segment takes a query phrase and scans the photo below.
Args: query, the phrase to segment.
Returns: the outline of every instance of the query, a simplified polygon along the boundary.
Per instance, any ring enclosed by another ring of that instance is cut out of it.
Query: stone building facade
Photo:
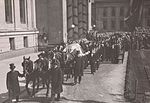
[[[126,17],[128,10],[129,4],[129,0],[95,0],[96,12],[95,18],[96,20],[95,19],[96,26],[99,31],[123,31],[125,28],[124,17]]]
[[[144,5],[142,19],[142,25],[145,27],[150,27],[150,1],[148,0],[144,0]]]
[[[85,35],[85,34],[88,30],[88,5],[89,1],[87,0],[67,0],[67,22],[68,20],[67,24],[68,38],[69,39],[78,39],[86,36]],[[74,27],[71,26],[74,25]]]
[[[0,13],[0,52],[0,60],[3,59],[20,55],[28,53],[35,52],[37,49],[37,36],[38,32],[36,28],[35,8],[35,0],[0,0],[0,8],[1,6]]]
[[[130,0],[95,0],[95,14],[93,18],[94,18],[94,23],[96,24],[96,28],[100,31],[104,32],[105,31],[126,31],[128,28],[124,21],[124,18],[128,16],[127,15],[128,13]],[[150,26],[150,1],[148,0],[144,0],[143,10],[142,21],[142,25],[145,26]]]
[[[90,28],[91,30],[91,22],[90,18],[91,14],[91,0],[36,0],[36,12],[37,21],[36,21],[38,29],[42,36],[45,32],[47,39],[48,37],[48,44],[50,45],[59,44],[62,42],[67,42],[67,39],[71,39],[73,40],[81,38],[86,36],[85,35],[84,32],[87,32]],[[42,43],[41,44],[42,46]]]

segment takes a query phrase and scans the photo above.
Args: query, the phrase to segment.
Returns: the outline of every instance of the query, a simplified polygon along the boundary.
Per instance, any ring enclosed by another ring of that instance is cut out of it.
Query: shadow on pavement
[[[33,103],[31,102],[38,103],[50,103],[51,99],[52,98],[42,97],[36,97],[34,98],[29,98],[25,99],[25,98],[21,100],[21,103]],[[68,101],[71,101],[75,103],[106,103],[108,102],[103,102],[91,100],[74,100],[68,99],[64,97],[62,97],[60,101],[56,101],[55,103],[64,103]]]
[[[78,103],[106,103],[108,102],[103,102],[92,100],[74,100],[68,99],[64,97],[61,98],[67,101],[71,101],[76,103],[80,102]]]
[[[8,101],[8,92],[0,94],[0,103],[7,103]],[[20,95],[26,90],[24,86],[20,86]]]
[[[21,103],[33,103],[31,102],[37,103],[35,102],[40,103],[50,103],[51,99],[50,98],[42,97],[35,97],[33,98],[23,98],[21,101]]]
[[[73,83],[63,83],[63,85],[72,86],[76,85]]]
[[[91,74],[91,72],[84,72],[84,74]]]
[[[0,94],[0,103],[2,103],[8,99],[8,92]]]

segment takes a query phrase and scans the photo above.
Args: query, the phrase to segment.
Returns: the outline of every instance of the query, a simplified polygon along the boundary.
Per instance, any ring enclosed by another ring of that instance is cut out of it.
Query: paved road
[[[65,83],[68,85],[62,85],[64,90],[63,93],[61,95],[61,100],[55,103],[126,103],[123,97],[124,89],[124,84],[126,68],[126,62],[127,56],[125,56],[125,59],[123,64],[101,64],[98,71],[93,75],[91,74],[89,69],[86,69],[84,72],[84,76],[82,80],[81,84],[73,85],[69,85],[69,84],[73,83],[73,79],[71,79]],[[35,98],[28,97],[24,91],[21,95],[21,102],[19,103],[50,103],[50,93],[47,99],[45,96],[46,90],[47,89],[41,89],[37,94],[36,92]]]

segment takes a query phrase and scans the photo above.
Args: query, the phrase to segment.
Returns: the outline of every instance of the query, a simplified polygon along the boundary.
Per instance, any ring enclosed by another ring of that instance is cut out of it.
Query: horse
[[[73,57],[74,54],[67,53],[59,51],[58,51],[56,49],[49,51],[48,56],[48,57],[52,59],[57,59],[60,63],[60,67],[63,73],[63,78],[65,74],[66,76],[67,74],[66,78],[66,82],[70,76],[71,73],[72,75],[71,71],[72,71],[68,65],[69,63],[70,65],[72,60],[70,60],[74,58]]]
[[[64,63],[64,74],[68,75],[66,77],[66,82],[71,76],[71,74],[73,78],[73,76],[74,72],[73,74],[74,64],[74,59],[77,55],[77,51],[78,52],[75,48],[72,52],[65,53],[63,54],[64,58],[63,57]]]
[[[28,58],[23,57],[24,60],[22,64],[23,67],[25,72],[26,84],[26,88],[28,95],[33,96],[35,95],[35,86],[37,85],[36,91],[37,89],[37,92],[39,88],[40,78],[44,85],[45,83],[47,87],[46,97],[47,95],[48,97],[49,90],[49,86],[51,78],[50,73],[51,73],[50,70],[51,66],[49,65],[48,64],[48,69],[45,71],[43,71],[43,69],[44,65],[42,64],[43,62],[38,59],[34,62],[34,66],[33,67],[33,62],[32,62],[32,66],[31,65],[29,61],[30,61],[32,60],[28,60],[30,59]],[[29,90],[29,87],[28,86],[31,82],[33,83],[32,86],[32,94]],[[27,71],[31,69],[28,69],[32,67],[33,69],[31,70],[33,71],[27,72]],[[49,60],[48,59],[48,63],[51,64]]]
[[[41,61],[39,60],[40,61],[36,60],[34,63],[35,67],[35,69],[38,73],[36,74],[38,74],[37,83],[37,91],[39,88],[39,84],[41,79],[43,85],[43,89],[46,84],[47,89],[46,96],[47,97],[49,93],[49,86],[51,79],[51,60],[46,59]],[[43,64],[47,62],[49,64]],[[48,66],[45,66],[46,65]]]
[[[26,85],[25,85],[28,95],[33,95],[35,88],[35,83],[38,76],[37,71],[34,71],[33,68],[33,61],[30,60],[30,57],[28,58],[27,59],[24,55],[22,65],[24,74],[25,74]],[[32,94],[30,93],[28,85],[30,85],[28,84],[32,82],[34,84],[32,85],[33,89]]]

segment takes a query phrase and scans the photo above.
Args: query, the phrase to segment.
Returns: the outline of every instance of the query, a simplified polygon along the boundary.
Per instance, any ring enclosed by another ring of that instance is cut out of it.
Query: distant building
[[[35,0],[0,0],[0,39],[0,59],[2,59],[16,56],[29,53],[36,51],[37,45],[37,36],[38,32],[36,28],[35,7]]]
[[[94,17],[93,16],[94,20],[95,25],[96,23],[96,28],[100,31],[104,32],[105,31],[125,31],[127,30],[127,26],[124,21],[124,19],[127,15],[129,8],[129,6],[130,0],[95,0],[95,4],[94,6],[95,10],[95,14],[93,15]],[[144,0],[144,4],[142,24],[144,26],[150,26],[150,1],[148,0]]]
[[[95,0],[96,12],[95,18],[96,28],[101,31],[122,31],[124,30],[126,26],[124,22],[124,17],[126,17],[128,11],[129,5],[129,0]]]
[[[40,43],[39,41],[40,46],[44,46],[44,40],[41,40],[44,36],[45,35],[47,38],[49,46],[50,45],[59,44],[63,42],[67,42],[68,39],[72,39],[73,40],[85,37],[85,33],[83,32],[87,32],[90,28],[91,29],[90,25],[91,21],[90,19],[91,11],[91,1],[89,0],[35,0],[36,4],[36,19],[37,27],[41,35],[41,36]],[[43,35],[44,32],[45,34]]]
[[[146,26],[150,27],[150,1],[148,0],[144,0],[144,4],[143,13],[143,18],[142,16],[143,20],[141,21],[144,23],[142,23],[144,27],[148,27]]]

